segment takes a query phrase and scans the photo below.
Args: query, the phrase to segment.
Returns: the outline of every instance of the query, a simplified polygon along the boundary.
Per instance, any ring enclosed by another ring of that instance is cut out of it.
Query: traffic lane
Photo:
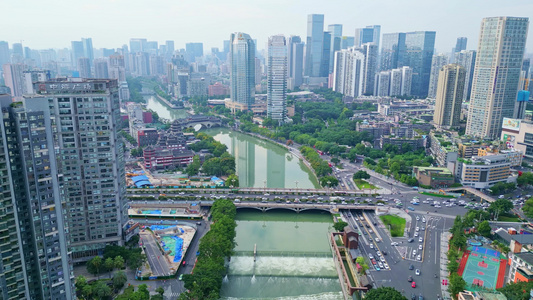
[[[143,245],[145,246],[145,250],[150,267],[154,276],[169,275],[169,269],[165,259],[161,257],[161,253],[156,243],[157,242],[150,232],[149,234],[142,234],[143,240]]]

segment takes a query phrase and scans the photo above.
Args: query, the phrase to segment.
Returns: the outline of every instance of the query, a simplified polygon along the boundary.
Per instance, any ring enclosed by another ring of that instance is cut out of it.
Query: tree
[[[459,263],[455,260],[451,261],[449,261],[447,267],[448,271],[451,273],[453,273],[457,272],[459,267]]]
[[[356,259],[357,265],[358,263],[361,267],[360,273],[363,274],[369,269],[368,265],[363,257],[359,256]]]
[[[111,273],[114,268],[114,260],[112,258],[108,258],[104,261],[104,265],[105,269],[109,272],[109,278],[111,278]]]
[[[130,254],[130,258],[128,260],[128,267],[131,269],[135,270],[141,266],[143,262],[146,258],[146,255],[142,254],[138,252],[135,252]]]
[[[491,228],[489,222],[486,220],[485,220],[478,224],[477,228],[477,232],[481,235],[485,237],[490,237],[491,232]]]
[[[97,256],[94,257],[94,258],[88,261],[87,266],[87,271],[92,274],[95,275],[99,275],[101,266],[102,266],[103,262],[101,257]]]
[[[338,221],[340,222],[337,222],[333,225],[334,229],[338,232],[342,232],[347,225],[348,227],[348,223],[347,223],[343,221]]]
[[[531,199],[526,200],[522,208],[522,210],[527,217],[532,218],[533,218],[533,198],[529,198]]]
[[[123,268],[124,266],[124,262],[125,264],[123,257],[119,255],[114,258],[114,268],[119,269],[119,270]]]
[[[529,290],[530,292],[533,288],[533,282],[525,282],[517,281],[519,282],[506,284],[505,286],[496,290],[503,294],[508,298],[506,299],[519,300],[528,300],[530,299],[530,295]]]
[[[456,273],[452,273],[449,278],[449,282],[448,291],[455,297],[458,293],[463,291],[466,287],[466,281],[460,276]]]
[[[123,271],[117,271],[113,276],[113,280],[112,278],[114,288],[117,289],[118,289],[122,288],[127,281],[127,276],[125,272]]]
[[[396,173],[400,171],[401,167],[400,163],[396,162],[393,162],[390,167],[390,171],[393,173]]]
[[[81,276],[76,277],[75,283],[76,293],[78,296],[82,295],[83,288],[87,286],[88,286],[86,277],[83,276],[83,275],[79,275]]]
[[[157,287],[159,288],[156,288],[155,292],[159,294],[159,295],[163,295],[165,291],[164,290],[162,287]]]
[[[85,300],[86,299],[90,299],[92,294],[93,294],[93,287],[90,285],[86,285],[82,288],[81,293]]]
[[[229,175],[225,182],[225,185],[229,187],[229,186],[238,187],[239,187],[239,179],[237,175],[236,174],[232,174],[230,175]]]
[[[326,187],[334,187],[338,185],[339,184],[339,180],[336,177],[328,175],[321,178],[320,177],[320,182],[321,186]]]
[[[365,299],[380,300],[407,300],[407,298],[403,296],[400,292],[395,289],[391,287],[381,287],[379,288],[370,290],[370,291],[366,293],[366,295]]]
[[[488,209],[489,212],[494,213],[503,214],[509,212],[513,207],[513,203],[510,201],[506,199],[497,199],[497,200],[491,203]]]
[[[371,177],[367,172],[363,170],[360,170],[355,173],[354,173],[353,177],[354,181],[356,179],[369,179]]]
[[[531,172],[526,172],[524,173],[523,173],[518,177],[517,182],[518,185],[523,187],[528,185],[532,185],[533,183],[533,173]]]
[[[108,286],[104,283],[105,282],[99,281],[93,286],[93,294],[97,296],[98,296],[99,299],[104,299],[110,296],[112,292],[109,286]]]
[[[198,155],[195,155],[193,158],[193,162],[189,164],[185,170],[185,171],[189,176],[193,176],[197,175],[201,166],[200,159]]]

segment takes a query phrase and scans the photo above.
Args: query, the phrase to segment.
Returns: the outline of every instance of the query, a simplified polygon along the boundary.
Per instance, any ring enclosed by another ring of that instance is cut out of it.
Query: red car
[[[411,288],[416,288],[416,282],[413,281],[411,285],[413,287]]]
[[[375,259],[373,259],[371,260],[373,265],[377,264],[376,263]]]

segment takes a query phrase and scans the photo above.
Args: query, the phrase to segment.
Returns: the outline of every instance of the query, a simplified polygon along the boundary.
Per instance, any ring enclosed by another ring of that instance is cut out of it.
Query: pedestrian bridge
[[[490,203],[496,201],[496,199],[490,196],[485,194],[480,191],[470,187],[459,187],[455,188],[449,188],[443,189],[443,191],[448,192],[462,191],[465,193],[473,194],[474,195]]]

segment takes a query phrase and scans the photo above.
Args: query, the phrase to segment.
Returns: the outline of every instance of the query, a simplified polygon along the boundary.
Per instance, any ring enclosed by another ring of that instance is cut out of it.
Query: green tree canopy
[[[348,227],[348,223],[343,221],[338,221],[340,222],[336,222],[333,226],[336,231],[340,232],[344,231],[344,229],[347,225]]]
[[[533,218],[533,198],[529,198],[531,199],[526,200],[522,208],[522,210],[527,217],[532,218]]]
[[[407,300],[407,298],[403,296],[400,292],[395,289],[391,287],[382,287],[375,289],[371,289],[370,291],[366,293],[366,295],[365,299],[380,300]]]
[[[489,212],[493,213],[497,213],[501,214],[509,212],[513,207],[513,206],[512,202],[506,199],[497,199],[497,200],[491,203],[488,209]]]
[[[486,220],[478,224],[477,228],[477,232],[481,235],[485,237],[490,237],[491,229],[489,222]]]
[[[523,187],[529,185],[533,185],[533,173],[531,172],[524,172],[518,177],[517,182],[518,185]]]

